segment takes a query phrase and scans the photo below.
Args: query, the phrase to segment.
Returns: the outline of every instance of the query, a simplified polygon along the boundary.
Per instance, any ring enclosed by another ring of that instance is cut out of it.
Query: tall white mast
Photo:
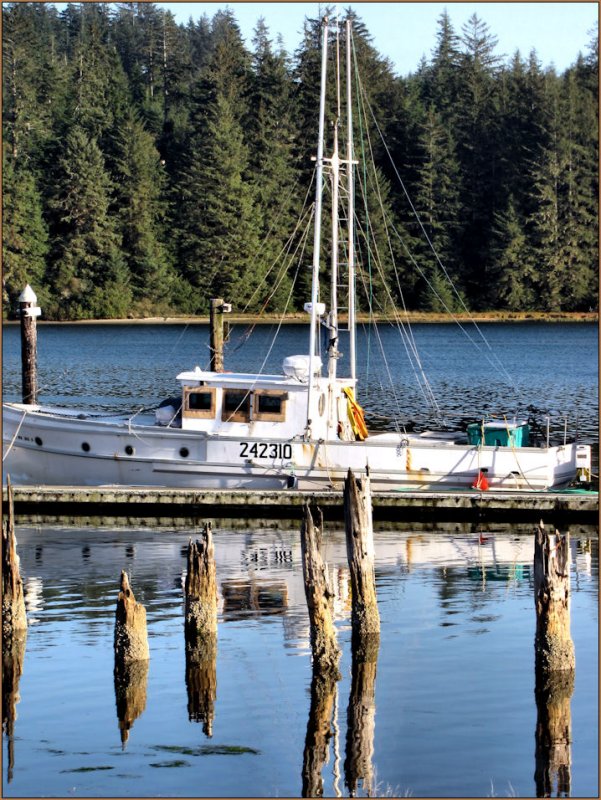
[[[340,115],[340,87],[338,57],[340,52],[337,45],[337,90],[338,102],[337,115],[334,126],[334,141],[331,159],[324,159],[330,163],[332,186],[332,202],[331,217],[332,233],[330,310],[328,318],[329,343],[328,348],[328,377],[332,382],[336,377],[338,353],[338,273],[339,239],[339,212],[340,162],[338,142],[338,127]]]
[[[346,19],[346,62],[347,72],[346,80],[347,96],[347,124],[348,128],[347,141],[348,150],[347,154],[348,200],[348,325],[350,338],[349,345],[350,375],[353,382],[356,378],[356,359],[355,274],[354,225],[354,195],[353,128],[352,105],[351,76],[351,19]]]
[[[316,177],[315,219],[312,276],[311,313],[309,351],[308,400],[307,411],[307,424],[309,424],[311,413],[311,402],[314,385],[314,367],[316,352],[318,316],[319,270],[320,263],[322,201],[324,130],[327,57],[328,33],[328,17],[323,17],[321,77],[320,94],[319,125],[317,151]]]

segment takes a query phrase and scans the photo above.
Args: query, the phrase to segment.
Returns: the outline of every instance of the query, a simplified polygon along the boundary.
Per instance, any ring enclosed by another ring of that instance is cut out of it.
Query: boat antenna
[[[321,225],[323,182],[323,160],[326,80],[328,33],[328,17],[324,16],[322,23],[322,51],[318,141],[317,146],[316,169],[315,223],[312,274],[312,288],[310,310],[309,373],[308,380],[307,427],[309,427],[311,414],[311,402],[314,385],[314,365],[316,353],[319,282],[319,275],[321,240]]]

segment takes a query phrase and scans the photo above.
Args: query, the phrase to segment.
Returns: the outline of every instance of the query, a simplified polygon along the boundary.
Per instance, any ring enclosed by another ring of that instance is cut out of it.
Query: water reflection
[[[288,606],[288,590],[285,582],[273,582],[251,578],[241,578],[221,581],[222,609],[224,622],[244,618],[250,613],[255,614],[282,614]]]
[[[149,660],[141,660],[125,663],[117,659],[114,670],[114,681],[117,715],[122,747],[124,749],[134,723],[145,710],[147,702],[147,686],[149,666]]]
[[[375,533],[377,593],[382,623],[381,643],[373,659],[358,659],[351,641],[349,579],[344,531],[326,525],[324,547],[334,598],[335,623],[342,651],[342,680],[333,686],[311,674],[308,617],[303,585],[298,531],[269,526],[261,530],[214,528],[219,605],[219,696],[217,692],[217,654],[187,649],[183,634],[182,559],[191,530],[18,528],[18,538],[27,609],[38,621],[30,628],[26,654],[4,669],[5,776],[13,796],[63,795],[66,771],[77,767],[80,796],[120,796],[129,792],[187,797],[199,793],[198,770],[152,768],[158,746],[198,751],[199,725],[212,743],[202,746],[202,795],[243,797],[251,786],[259,796],[293,796],[298,793],[334,795],[342,771],[345,793],[375,794],[378,786],[390,787],[391,796],[482,796],[511,784],[520,796],[559,789],[583,796],[597,792],[597,702],[598,539],[595,531],[578,528],[572,534],[572,613],[579,674],[567,708],[574,734],[571,747],[563,750],[550,734],[566,723],[565,699],[533,682],[532,536],[513,530],[419,530],[393,526]],[[115,575],[125,557],[147,611],[152,663],[145,676],[111,675]],[[16,736],[7,712],[24,666],[27,681],[22,683]],[[123,752],[116,746],[115,707],[122,742],[131,741]],[[119,775],[135,776],[129,791]],[[532,738],[537,714],[536,767]],[[82,772],[92,766],[113,767],[100,772]],[[82,543],[90,547],[89,559],[82,560]],[[437,770],[428,769],[435,753]]]
[[[188,700],[187,707],[189,721],[202,723],[202,730],[207,737],[211,738],[213,734],[213,724],[215,713],[215,704],[217,696],[217,638],[213,637],[199,645],[186,641],[186,665],[185,680]]]
[[[574,687],[574,670],[557,671],[546,675],[537,670],[535,692],[537,710],[535,762],[535,784],[537,797],[571,797],[571,699]]]
[[[352,635],[352,672],[351,687],[347,715],[346,757],[344,765],[345,781],[351,797],[356,797],[360,780],[364,793],[369,797],[373,796],[374,782],[374,768],[373,764],[376,708],[375,694],[377,663],[380,640],[380,635],[370,635],[359,637]]]
[[[302,778],[302,797],[322,797],[324,793],[324,781],[322,773],[329,756],[329,746],[332,735],[332,723],[338,675],[330,670],[313,670],[310,694],[310,707],[303,755]]]
[[[16,706],[20,699],[19,690],[19,684],[23,671],[27,635],[27,631],[23,630],[7,640],[3,636],[2,649],[2,726],[6,738],[8,754],[7,765],[7,782],[12,782],[15,765],[15,722],[17,718]]]

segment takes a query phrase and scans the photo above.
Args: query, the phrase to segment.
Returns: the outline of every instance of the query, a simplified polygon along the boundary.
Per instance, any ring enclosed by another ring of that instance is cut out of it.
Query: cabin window
[[[264,391],[256,391],[253,396],[253,419],[264,421],[271,421],[278,422],[285,421],[286,415],[286,402],[288,398],[288,394],[275,391],[262,390]]]
[[[183,416],[187,418],[195,418],[214,419],[216,410],[216,389],[208,387],[197,388],[195,387],[185,387],[183,395]]]
[[[223,391],[222,421],[231,422],[248,422],[250,418],[250,393],[243,390],[237,390],[229,389]]]

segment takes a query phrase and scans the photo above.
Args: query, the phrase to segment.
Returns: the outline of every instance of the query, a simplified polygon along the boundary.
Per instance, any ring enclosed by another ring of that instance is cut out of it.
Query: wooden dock
[[[204,518],[253,517],[280,519],[300,519],[303,505],[308,502],[318,505],[328,519],[341,519],[343,514],[342,491],[303,492],[296,490],[283,491],[229,490],[199,490],[144,487],[108,487],[14,486],[15,515],[40,518],[83,517],[130,517],[141,518],[200,517]],[[501,492],[470,490],[458,491],[403,491],[372,493],[374,517],[379,519],[417,521],[452,521],[459,520],[537,522],[542,518],[551,525],[569,522],[594,525],[599,521],[599,493],[571,490],[560,492]],[[3,489],[3,506],[6,502],[6,488]]]

